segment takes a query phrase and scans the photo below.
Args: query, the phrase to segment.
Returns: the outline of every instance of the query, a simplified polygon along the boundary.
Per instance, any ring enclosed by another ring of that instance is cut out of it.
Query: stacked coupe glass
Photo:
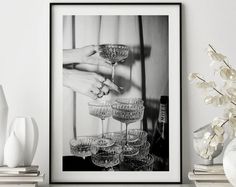
[[[104,168],[105,171],[114,171],[113,167],[116,166],[117,170],[122,171],[152,171],[153,169],[154,157],[149,152],[150,144],[147,140],[147,132],[140,129],[128,129],[129,124],[142,120],[145,108],[143,104],[143,100],[139,98],[118,98],[113,101],[97,101],[89,102],[88,105],[90,115],[100,118],[102,122],[102,133],[91,137],[78,137],[70,141],[71,153],[75,156],[82,157],[84,158],[90,156],[93,164],[100,167]],[[128,56],[129,49],[126,45],[112,44],[98,45],[100,56],[104,58],[113,65],[112,81],[114,81],[114,66],[119,62],[123,62]],[[110,117],[111,117],[120,122],[126,124],[126,130],[118,132],[104,132],[103,121]]]

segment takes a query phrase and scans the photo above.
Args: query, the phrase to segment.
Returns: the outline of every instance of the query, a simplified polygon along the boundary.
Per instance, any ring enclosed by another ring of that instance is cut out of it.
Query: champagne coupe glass
[[[144,106],[142,105],[134,105],[117,103],[113,103],[112,106],[112,117],[117,120],[126,124],[126,140],[125,145],[123,148],[123,155],[126,156],[134,156],[138,154],[138,149],[133,147],[129,145],[128,140],[128,125],[142,119],[143,117],[144,110]]]
[[[137,140],[130,142],[131,145],[135,147],[139,147],[143,145],[147,140],[148,133],[146,131],[139,129],[132,129],[128,131],[128,136],[132,135],[137,137]]]
[[[122,145],[123,141],[124,143],[124,138],[125,136],[123,132],[109,132],[104,134],[104,138],[109,139],[110,139],[116,143],[117,144]]]
[[[132,105],[143,105],[144,102],[143,101],[141,98],[117,98],[115,101],[115,102],[123,104]],[[138,136],[133,136],[130,134],[128,135],[129,141],[134,141],[138,139],[136,137]],[[121,130],[122,128],[122,121],[121,123]]]
[[[121,145],[115,144],[114,144],[110,146],[104,146],[100,144],[99,139],[93,142],[91,146],[91,154],[92,152],[91,158],[92,162],[97,166],[106,168],[105,169],[105,171],[114,171],[113,167],[119,164],[120,162],[120,154],[122,153],[122,149]]]
[[[129,47],[125,45],[117,44],[101,44],[103,45],[98,45],[98,49],[99,55],[109,63],[112,65],[112,82],[114,82],[115,72],[115,67],[119,61],[120,62],[121,62],[125,60],[128,56],[129,51]]]
[[[112,113],[112,110],[110,102],[106,101],[91,101],[93,102],[89,102],[88,105],[90,115],[92,115],[101,119],[102,123],[102,139],[101,137],[100,142],[102,145],[106,144],[107,146],[112,144],[112,141],[108,141],[108,139],[104,139],[104,122],[105,118],[111,117]]]
[[[147,154],[147,156],[143,158],[138,159],[134,157],[125,157],[123,162],[120,167],[123,169],[121,170],[130,171],[153,171],[154,161],[154,156],[151,154]]]
[[[96,140],[99,137],[95,136],[79,136],[78,138],[77,136],[75,140],[74,138],[70,140],[70,150],[73,155],[78,157],[82,157],[84,159],[89,156],[91,156],[91,146],[92,142]]]
[[[136,157],[136,159],[141,159],[147,157],[147,156],[149,153],[150,148],[150,144],[147,140],[140,148],[139,146],[139,153]]]

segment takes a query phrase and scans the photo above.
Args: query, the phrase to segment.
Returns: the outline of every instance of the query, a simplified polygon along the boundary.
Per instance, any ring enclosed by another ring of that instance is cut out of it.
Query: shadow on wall
[[[124,76],[118,76],[120,75],[115,76],[115,81],[118,86],[123,87],[124,91],[125,92],[129,91],[131,87],[133,87],[137,89],[137,90],[141,90],[142,88],[133,81],[132,80],[132,66],[136,63],[141,63],[140,59],[141,57],[140,46],[129,46],[130,50],[129,49],[129,54],[128,58],[124,61],[126,62],[124,63],[121,62],[123,66],[125,66],[129,68],[130,70],[130,78],[129,80],[123,77]],[[145,58],[148,58],[150,56],[151,52],[151,46],[144,46],[144,54]]]

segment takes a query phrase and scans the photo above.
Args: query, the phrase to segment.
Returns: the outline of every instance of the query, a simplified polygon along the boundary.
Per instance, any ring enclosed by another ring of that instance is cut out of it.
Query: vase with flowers
[[[229,131],[228,130],[229,137],[233,139],[227,148],[224,155],[223,164],[225,173],[227,177],[232,184],[236,186],[236,157],[231,155],[236,155],[236,90],[236,71],[229,63],[227,57],[222,54],[218,52],[209,44],[208,54],[212,62],[211,64],[215,69],[215,75],[219,76],[223,82],[222,86],[217,85],[214,81],[210,81],[206,79],[198,73],[189,73],[189,80],[195,84],[199,88],[205,90],[204,103],[215,106],[224,108],[224,113],[221,117],[217,117],[211,121],[207,128],[201,128],[193,133],[197,135],[201,134],[202,139],[194,139],[195,146],[194,144],[195,149],[201,157],[210,161],[221,152],[224,139],[226,132],[226,126],[228,127]],[[199,149],[199,143],[204,144],[203,149]],[[234,167],[230,166],[234,165]]]

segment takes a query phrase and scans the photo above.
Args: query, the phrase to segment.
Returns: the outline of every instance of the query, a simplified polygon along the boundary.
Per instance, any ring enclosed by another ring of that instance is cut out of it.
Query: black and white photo
[[[181,160],[180,155],[181,143],[180,132],[181,124],[180,117],[181,113],[180,108],[180,4],[82,4],[63,4],[57,3],[51,5],[51,115],[51,175],[50,179],[52,183],[80,183],[143,182],[149,183],[166,182],[180,182]],[[90,179],[92,174],[96,174],[96,178]]]

